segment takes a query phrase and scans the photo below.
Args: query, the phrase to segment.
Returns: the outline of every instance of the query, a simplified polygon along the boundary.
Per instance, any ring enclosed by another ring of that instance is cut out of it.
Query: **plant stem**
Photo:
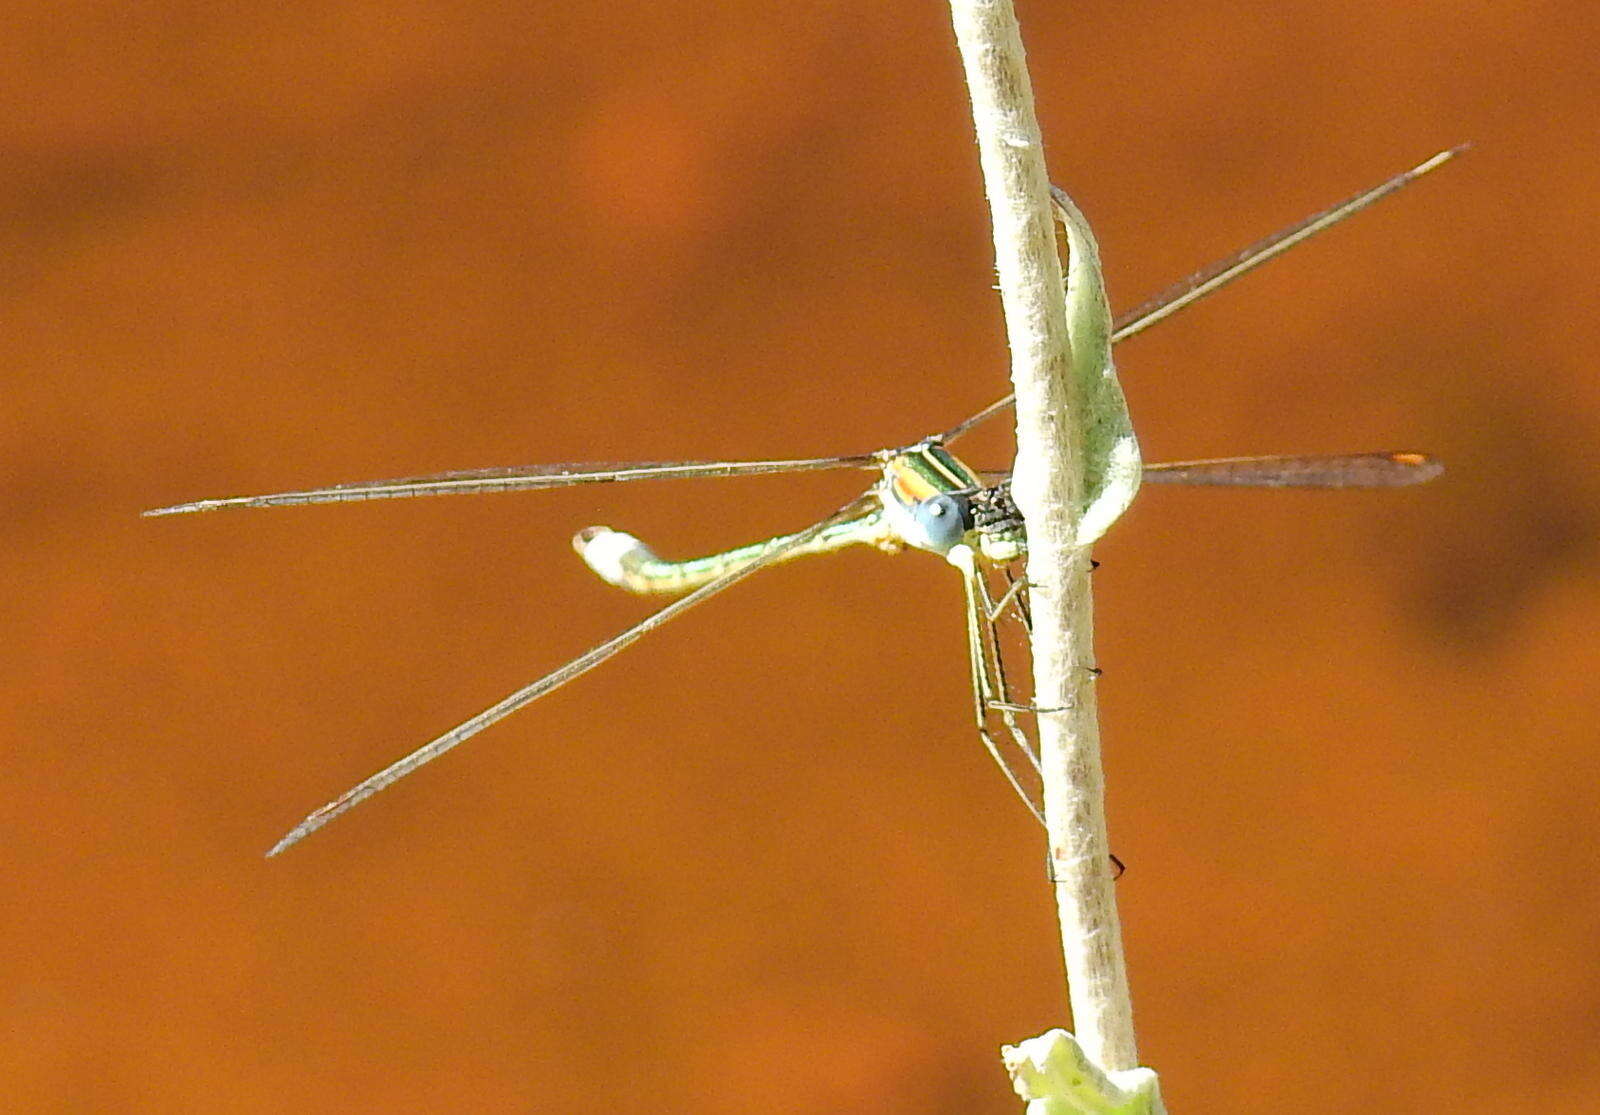
[[[1137,1065],[1129,995],[1109,859],[1092,663],[1092,605],[1087,548],[1076,543],[1085,485],[1082,377],[1072,374],[1073,354],[1040,136],[1020,35],[1011,0],[951,0],[954,25],[969,87],[984,179],[993,217],[996,263],[1017,396],[1017,452],[1013,490],[1025,520],[1029,545],[1027,572],[1032,598],[1035,689],[1044,777],[1044,807],[1074,1030],[1087,1055],[1106,1070],[1132,1069]],[[1089,259],[1073,259],[1074,266],[1098,268],[1090,241]]]

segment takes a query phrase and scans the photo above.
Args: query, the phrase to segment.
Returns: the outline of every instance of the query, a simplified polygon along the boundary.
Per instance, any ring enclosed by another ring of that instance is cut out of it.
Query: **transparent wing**
[[[267,852],[269,857],[279,854],[361,802],[507,716],[592,669],[673,618],[785,555],[789,550],[806,543],[837,522],[852,517],[872,505],[876,497],[868,491],[809,528],[782,540],[746,565],[736,568],[673,602],[638,623],[509,696],[370,777],[307,816]]]
[[[1372,205],[1465,151],[1465,145],[1441,152],[1422,163],[1326,209],[1312,215],[1194,273],[1118,317],[1114,323],[1113,342],[1122,341],[1146,329],[1326,229]],[[1008,395],[945,431],[939,440],[947,445],[1013,404],[1015,396]]]
[[[557,464],[471,470],[346,484],[270,494],[200,500],[146,511],[146,517],[191,513],[231,507],[263,507],[346,502],[436,495],[510,491],[641,480],[741,476],[836,469],[878,467],[879,455],[867,453],[833,457],[756,461],[706,461]]]
[[[1465,150],[1466,144],[1439,153],[1420,164],[1308,217],[1194,273],[1123,314],[1117,319],[1115,339],[1122,340],[1141,332],[1258,266],[1379,201],[1447,162]]]
[[[1271,455],[1143,464],[1143,482],[1180,485],[1270,488],[1316,488],[1320,489],[1400,487],[1423,483],[1440,476],[1444,470],[1443,463],[1426,454],[1406,451],[1319,455]],[[1009,484],[1009,472],[978,471],[979,478],[991,488]]]
[[[1303,488],[1326,489],[1402,487],[1430,481],[1444,472],[1442,463],[1424,454],[1412,452],[1246,457],[1144,465],[1144,481],[1150,483],[1271,488]]]

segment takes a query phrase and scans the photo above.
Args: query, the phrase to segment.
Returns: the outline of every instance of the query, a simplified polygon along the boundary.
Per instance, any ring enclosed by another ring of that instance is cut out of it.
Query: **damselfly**
[[[707,557],[683,561],[664,561],[636,537],[607,527],[586,527],[573,541],[580,555],[604,580],[639,593],[685,593],[655,613],[445,733],[313,812],[267,853],[274,856],[357,804],[506,716],[593,668],[672,618],[762,568],[791,558],[865,544],[890,552],[912,547],[940,555],[961,571],[966,589],[968,645],[978,731],[988,749],[1030,810],[1033,805],[989,728],[997,715],[1011,741],[1032,765],[1038,760],[1016,717],[1027,709],[1010,700],[994,624],[1008,607],[1027,622],[1026,585],[1010,578],[1008,566],[1026,552],[1025,534],[1009,498],[1005,474],[976,472],[949,452],[948,445],[1013,404],[1009,395],[952,427],[910,445],[851,455],[790,460],[658,462],[598,465],[543,465],[455,472],[253,496],[203,500],[148,511],[150,517],[234,507],[265,507],[432,495],[535,489],[649,479],[734,476],[849,468],[876,470],[879,479],[848,503],[805,529]],[[1404,486],[1432,479],[1440,465],[1419,453],[1364,453],[1347,455],[1254,457],[1144,465],[1145,482],[1264,487],[1349,488]],[[1122,341],[1432,170],[1456,153],[1449,150],[1189,276],[1117,319],[1113,340]],[[1011,584],[999,594],[986,575],[998,569]]]

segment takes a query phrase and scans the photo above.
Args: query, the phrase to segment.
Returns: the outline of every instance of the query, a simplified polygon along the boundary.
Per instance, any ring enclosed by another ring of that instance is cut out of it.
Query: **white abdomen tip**
[[[572,546],[593,572],[607,582],[619,587],[631,587],[628,566],[637,564],[638,560],[653,556],[648,548],[635,536],[603,526],[593,526],[582,529],[574,537]]]

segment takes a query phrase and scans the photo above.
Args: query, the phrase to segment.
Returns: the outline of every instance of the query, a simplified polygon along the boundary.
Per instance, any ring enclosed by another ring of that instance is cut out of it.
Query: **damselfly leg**
[[[1032,627],[1030,602],[1027,593],[1027,581],[1026,574],[1017,574],[1007,565],[1001,570],[1007,586],[996,606],[996,619],[1009,606],[1015,613],[1025,632],[1031,636]]]
[[[961,572],[965,594],[966,634],[975,729],[984,747],[1022,803],[1043,824],[1043,812],[1029,788],[1042,773],[1037,749],[1017,720],[1006,677],[994,610],[984,571],[970,549],[964,547],[966,553],[956,563]],[[997,715],[1015,753],[1019,754],[1030,770],[1025,778],[1017,772],[1016,762],[995,738],[990,726]]]
[[[652,630],[765,566],[793,557],[864,543],[889,550],[912,546],[948,556],[956,538],[948,533],[962,494],[991,490],[943,447],[1012,405],[1008,395],[940,434],[900,448],[844,456],[765,461],[650,462],[602,465],[540,465],[446,473],[185,503],[148,511],[147,515],[171,515],[227,508],[338,503],[439,494],[495,492],[653,479],[729,476],[850,468],[880,471],[879,481],[828,517],[800,531],[688,563],[663,561],[630,535],[600,527],[582,533],[575,542],[586,561],[610,582],[638,591],[685,592],[679,599],[414,751],[308,816],[268,853],[276,854],[363,800],[503,718],[603,662]],[[997,745],[989,724],[998,714],[1004,733],[1036,771],[1039,757],[1015,718],[1028,708],[1013,701],[1008,691],[996,623],[1009,606],[1027,628],[1030,623],[1026,585],[1013,579],[997,598],[985,577],[1012,560],[979,550],[963,567],[976,718],[985,744],[1029,807],[1038,812]],[[1254,486],[1377,487],[1419,482],[1437,474],[1439,466],[1419,454],[1363,454],[1340,458],[1252,458],[1146,466],[1145,478],[1153,482]],[[1424,174],[1455,154],[1449,151],[1206,268],[1117,319],[1115,340],[1127,338]]]

